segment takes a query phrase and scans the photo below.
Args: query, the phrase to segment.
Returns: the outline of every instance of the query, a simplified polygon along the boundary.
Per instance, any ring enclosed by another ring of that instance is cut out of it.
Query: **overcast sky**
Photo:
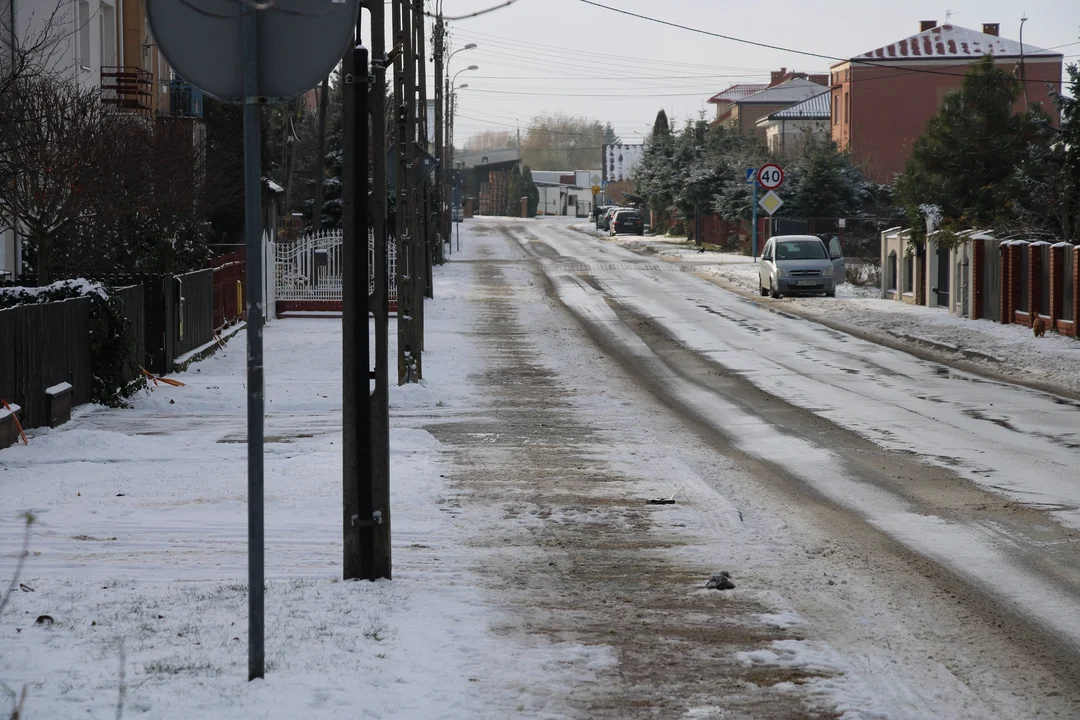
[[[460,92],[456,135],[459,141],[478,130],[525,128],[532,117],[543,112],[563,112],[611,122],[626,142],[642,140],[660,107],[679,120],[714,110],[705,100],[735,82],[767,82],[770,70],[783,67],[806,72],[826,72],[830,60],[709,37],[592,7],[578,0],[517,0],[513,5],[482,16],[451,22],[453,49],[475,42],[478,48],[456,54],[451,63],[452,74],[474,63],[480,70],[462,72],[457,80],[470,86]],[[1020,19],[1025,11],[1024,44],[1060,49],[1068,63],[1080,61],[1080,0],[951,0],[947,2],[860,0],[826,0],[820,3],[786,0],[756,3],[723,0],[597,0],[614,7],[739,38],[829,56],[850,57],[917,33],[920,19],[946,21],[946,10],[952,11],[951,23],[979,30],[984,22],[1000,22],[1002,36],[1018,40]],[[444,14],[454,17],[499,4],[504,0],[444,0]]]

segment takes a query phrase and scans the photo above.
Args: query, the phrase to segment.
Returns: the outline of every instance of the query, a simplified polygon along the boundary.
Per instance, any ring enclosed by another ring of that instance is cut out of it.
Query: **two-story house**
[[[1063,56],[1059,53],[1000,37],[998,24],[983,24],[981,32],[951,24],[939,25],[934,21],[923,21],[917,34],[835,64],[831,68],[831,136],[840,148],[849,150],[868,177],[885,184],[903,170],[916,139],[924,133],[928,122],[938,111],[945,96],[960,89],[968,65],[989,54],[1001,69],[1025,78],[1026,93],[1017,97],[1016,112],[1025,110],[1025,101],[1041,105],[1056,124],[1059,115],[1051,100],[1051,88],[1060,92]]]
[[[830,77],[826,74],[811,74],[783,69],[771,72],[769,83],[741,83],[733,85],[710,98],[708,102],[716,106],[716,116],[711,125],[724,125],[748,134],[753,134],[765,140],[765,131],[757,126],[758,120],[777,111],[808,99],[826,89]]]

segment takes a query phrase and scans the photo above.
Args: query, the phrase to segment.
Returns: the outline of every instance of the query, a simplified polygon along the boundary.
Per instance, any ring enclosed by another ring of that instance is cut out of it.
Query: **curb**
[[[193,364],[212,356],[221,346],[216,338],[209,343],[185,355],[182,360],[174,360],[174,367],[173,372],[177,373],[186,371]],[[242,321],[229,328],[220,335],[221,343],[225,343],[246,327],[246,322]]]

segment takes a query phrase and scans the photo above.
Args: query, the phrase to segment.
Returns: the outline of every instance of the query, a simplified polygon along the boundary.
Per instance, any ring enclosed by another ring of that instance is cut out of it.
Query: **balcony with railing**
[[[171,81],[169,88],[170,99],[169,103],[170,113],[174,117],[203,119],[203,91],[188,84],[178,81]]]
[[[127,111],[147,115],[151,114],[153,107],[153,75],[148,71],[133,67],[111,66],[101,66],[101,89],[103,102]]]

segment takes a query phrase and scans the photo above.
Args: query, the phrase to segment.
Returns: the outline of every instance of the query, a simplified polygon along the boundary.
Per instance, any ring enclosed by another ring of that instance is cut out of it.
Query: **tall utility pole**
[[[373,80],[371,89],[372,129],[372,181],[373,187],[371,211],[373,222],[375,287],[370,306],[374,318],[375,336],[375,389],[370,398],[371,455],[373,512],[381,513],[382,522],[374,525],[374,572],[377,577],[390,579],[392,575],[390,498],[389,411],[389,345],[388,336],[389,314],[389,283],[387,258],[388,238],[387,226],[386,127],[386,78],[385,7],[382,2],[373,2],[370,8]]]
[[[435,174],[436,182],[436,228],[435,261],[441,264],[444,260],[445,243],[448,238],[445,219],[448,174],[444,150],[444,138],[445,134],[443,85],[445,52],[445,27],[440,9],[435,22],[434,39],[434,60],[435,78],[433,87],[435,92],[435,154],[439,164]]]
[[[392,0],[393,34],[401,50],[395,54],[395,89],[394,93],[397,121],[397,170],[395,211],[397,235],[398,354],[398,383],[414,382],[422,378],[422,356],[420,344],[420,330],[417,318],[422,311],[422,293],[418,304],[415,290],[422,268],[416,261],[415,245],[418,239],[414,193],[415,131],[415,60],[413,40],[412,0]]]
[[[343,57],[344,90],[343,121],[343,387],[343,579],[376,579],[374,556],[375,525],[382,520],[381,514],[373,511],[370,408],[370,340],[368,328],[369,263],[368,252],[368,52],[361,44],[361,22],[358,15],[355,41]]]
[[[427,102],[425,22],[424,7],[425,0],[415,0],[414,18],[416,30],[416,39],[415,54],[417,59],[418,125],[423,148],[428,151],[428,141]],[[424,179],[422,185],[418,188],[421,200],[422,216],[421,234],[423,251],[422,258],[423,275],[421,281],[421,294],[419,298],[419,304],[422,308],[424,299],[433,297],[433,281],[432,250],[434,243],[434,228],[432,220],[432,185],[428,179]],[[424,317],[422,311],[417,319],[420,335],[420,348],[424,348]]]
[[[452,136],[450,130],[450,88],[449,67],[444,67],[444,86],[442,100],[440,108],[443,112],[441,127],[443,148],[440,159],[443,174],[444,202],[445,212],[442,224],[444,242],[450,246],[453,223],[453,209],[451,199],[452,194],[451,179],[452,162],[451,158],[452,142]]]

